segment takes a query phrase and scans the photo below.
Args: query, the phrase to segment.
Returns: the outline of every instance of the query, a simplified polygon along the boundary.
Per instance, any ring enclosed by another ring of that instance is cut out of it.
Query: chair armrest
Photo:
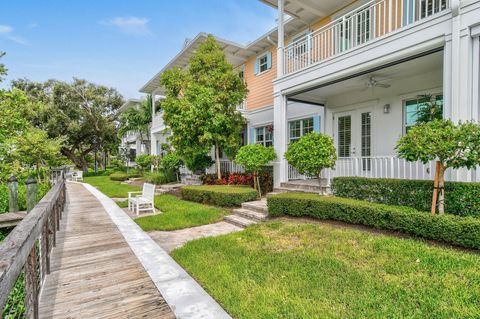
[[[140,194],[143,192],[139,191],[134,191],[136,192],[128,192],[128,197],[129,199],[132,198],[132,194]]]

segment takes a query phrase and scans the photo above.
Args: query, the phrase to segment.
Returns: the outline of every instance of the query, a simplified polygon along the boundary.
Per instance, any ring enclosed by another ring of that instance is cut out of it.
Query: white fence
[[[435,161],[425,164],[418,162],[409,162],[404,159],[391,156],[380,156],[378,157],[367,157],[341,158],[337,160],[335,169],[327,169],[322,173],[322,177],[328,179],[336,177],[351,176],[375,178],[415,179],[422,180],[430,180],[434,178],[435,170]],[[288,164],[288,177],[290,181],[309,178],[301,174],[294,168]]]
[[[223,173],[244,173],[244,169],[241,165],[237,165],[234,161],[228,160],[220,160],[220,171]],[[216,174],[217,172],[216,163],[206,170],[207,175],[208,174]]]
[[[357,8],[319,29],[292,43],[285,48],[284,55],[284,69],[286,74],[297,71],[346,51],[352,49],[382,36],[396,31],[401,28],[434,15],[449,8],[449,0],[373,0]]]

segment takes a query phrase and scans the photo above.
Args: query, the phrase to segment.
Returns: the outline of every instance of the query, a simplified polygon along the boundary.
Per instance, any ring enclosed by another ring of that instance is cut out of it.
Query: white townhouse
[[[327,179],[336,176],[357,176],[420,179],[433,179],[434,164],[409,163],[396,157],[395,146],[398,139],[415,123],[421,95],[428,94],[435,96],[444,109],[444,117],[457,121],[479,121],[480,107],[480,39],[480,0],[474,0],[333,0],[260,0],[278,9],[276,76],[273,80],[273,143],[279,158],[274,164],[275,185],[302,178],[282,157],[289,143],[304,131],[313,130],[309,126],[334,137],[338,155],[337,169],[324,172]],[[447,172],[447,179],[461,181],[480,181],[480,171],[455,170]],[[317,117],[307,118],[299,123],[290,121],[292,115],[302,119],[301,110],[297,105],[309,105],[322,111]],[[303,26],[293,32],[288,25],[291,19],[302,22]]]
[[[128,131],[121,139],[120,148],[127,149],[130,154],[132,158],[142,154],[149,154],[150,150],[150,141],[148,136],[142,136],[137,132]],[[138,108],[142,101],[138,99],[129,99],[119,108],[119,113],[122,113],[129,109],[134,108]],[[129,162],[127,166],[133,166],[136,164],[133,162]]]

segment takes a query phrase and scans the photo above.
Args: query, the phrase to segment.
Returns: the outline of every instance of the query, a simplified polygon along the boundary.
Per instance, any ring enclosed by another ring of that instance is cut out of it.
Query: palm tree
[[[152,120],[152,96],[148,95],[146,100],[143,100],[140,104],[138,108],[131,108],[122,113],[120,117],[119,135],[121,136],[125,135],[128,131],[134,132],[139,134],[142,142],[147,141],[150,135],[150,131]],[[149,143],[145,143],[147,152],[148,153],[150,152],[149,147],[150,147]]]

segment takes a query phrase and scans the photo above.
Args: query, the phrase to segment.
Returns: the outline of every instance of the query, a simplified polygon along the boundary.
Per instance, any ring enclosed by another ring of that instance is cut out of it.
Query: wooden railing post
[[[25,272],[25,300],[26,312],[25,314],[27,318],[35,318],[35,319],[39,317],[38,310],[38,297],[39,289],[38,285],[37,260],[36,244],[35,243],[29,255],[26,263],[24,268]]]
[[[37,184],[36,180],[32,177],[31,177],[26,180],[25,185],[26,183],[26,190],[27,208],[27,212],[29,212],[33,209],[37,202]]]
[[[8,196],[9,200],[9,212],[17,212],[19,211],[18,198],[18,181],[16,177],[15,176],[11,176],[8,180],[8,184],[9,194]]]

